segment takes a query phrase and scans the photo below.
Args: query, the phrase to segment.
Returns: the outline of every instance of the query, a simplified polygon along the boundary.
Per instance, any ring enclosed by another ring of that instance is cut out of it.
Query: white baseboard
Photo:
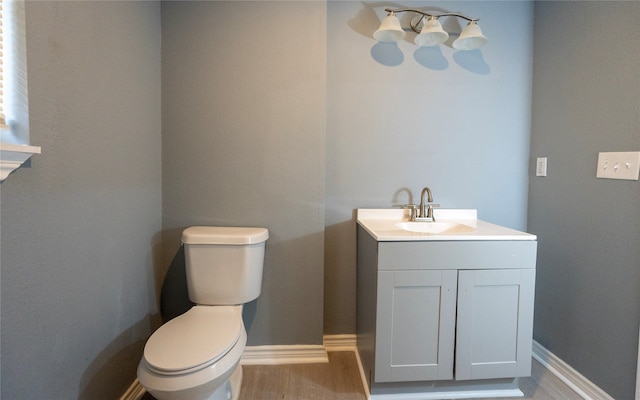
[[[523,392],[518,389],[506,389],[502,390],[481,390],[473,391],[465,390],[445,392],[421,393],[383,394],[367,395],[367,399],[372,400],[456,400],[461,399],[504,398],[508,397],[511,398],[524,397]]]
[[[121,396],[119,400],[139,400],[143,397],[146,392],[145,388],[141,385],[137,378],[136,378],[126,392]]]
[[[355,334],[340,334],[338,335],[324,335],[323,340],[324,346],[327,352],[348,351],[357,351],[357,340]]]
[[[294,364],[323,363],[328,363],[328,357],[324,345],[277,345],[273,346],[247,346],[241,359],[241,365],[271,365]]]
[[[547,349],[534,340],[533,343],[533,357],[543,365],[548,370],[562,381],[579,395],[586,400],[613,400],[613,398],[569,365],[552,353]]]

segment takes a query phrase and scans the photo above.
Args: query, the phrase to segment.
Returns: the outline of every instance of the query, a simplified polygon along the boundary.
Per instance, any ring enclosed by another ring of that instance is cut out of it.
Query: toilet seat
[[[200,306],[196,305],[185,313],[173,319],[162,326],[152,335],[145,345],[144,358],[149,369],[159,374],[166,375],[185,374],[205,368],[213,364],[228,353],[231,348],[236,344],[243,330],[242,313],[242,306]]]

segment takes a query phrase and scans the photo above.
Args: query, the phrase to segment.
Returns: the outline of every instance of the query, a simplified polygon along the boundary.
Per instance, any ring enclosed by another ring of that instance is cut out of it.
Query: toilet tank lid
[[[193,226],[184,230],[182,234],[182,242],[185,244],[219,244],[238,245],[255,244],[263,242],[267,240],[269,236],[267,228],[255,227],[225,227],[203,226]]]

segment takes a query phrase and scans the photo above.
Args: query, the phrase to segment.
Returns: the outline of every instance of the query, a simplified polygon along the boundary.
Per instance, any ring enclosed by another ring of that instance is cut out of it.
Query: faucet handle
[[[409,220],[414,222],[417,215],[417,211],[419,207],[419,205],[410,203],[412,204],[406,204],[402,207],[405,209],[408,209],[409,211]]]
[[[435,222],[435,219],[433,215],[433,209],[436,208],[440,207],[440,204],[434,203],[428,203],[426,206],[426,215],[427,219],[433,222]]]

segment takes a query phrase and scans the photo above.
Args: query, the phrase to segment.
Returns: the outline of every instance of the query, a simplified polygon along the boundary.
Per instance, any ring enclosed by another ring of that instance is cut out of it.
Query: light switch
[[[539,157],[538,159],[537,157],[536,168],[536,176],[543,176],[541,177],[547,176],[547,158],[545,157]]]
[[[600,152],[598,157],[596,177],[606,179],[637,180],[639,179],[640,171],[640,151],[635,152]]]

